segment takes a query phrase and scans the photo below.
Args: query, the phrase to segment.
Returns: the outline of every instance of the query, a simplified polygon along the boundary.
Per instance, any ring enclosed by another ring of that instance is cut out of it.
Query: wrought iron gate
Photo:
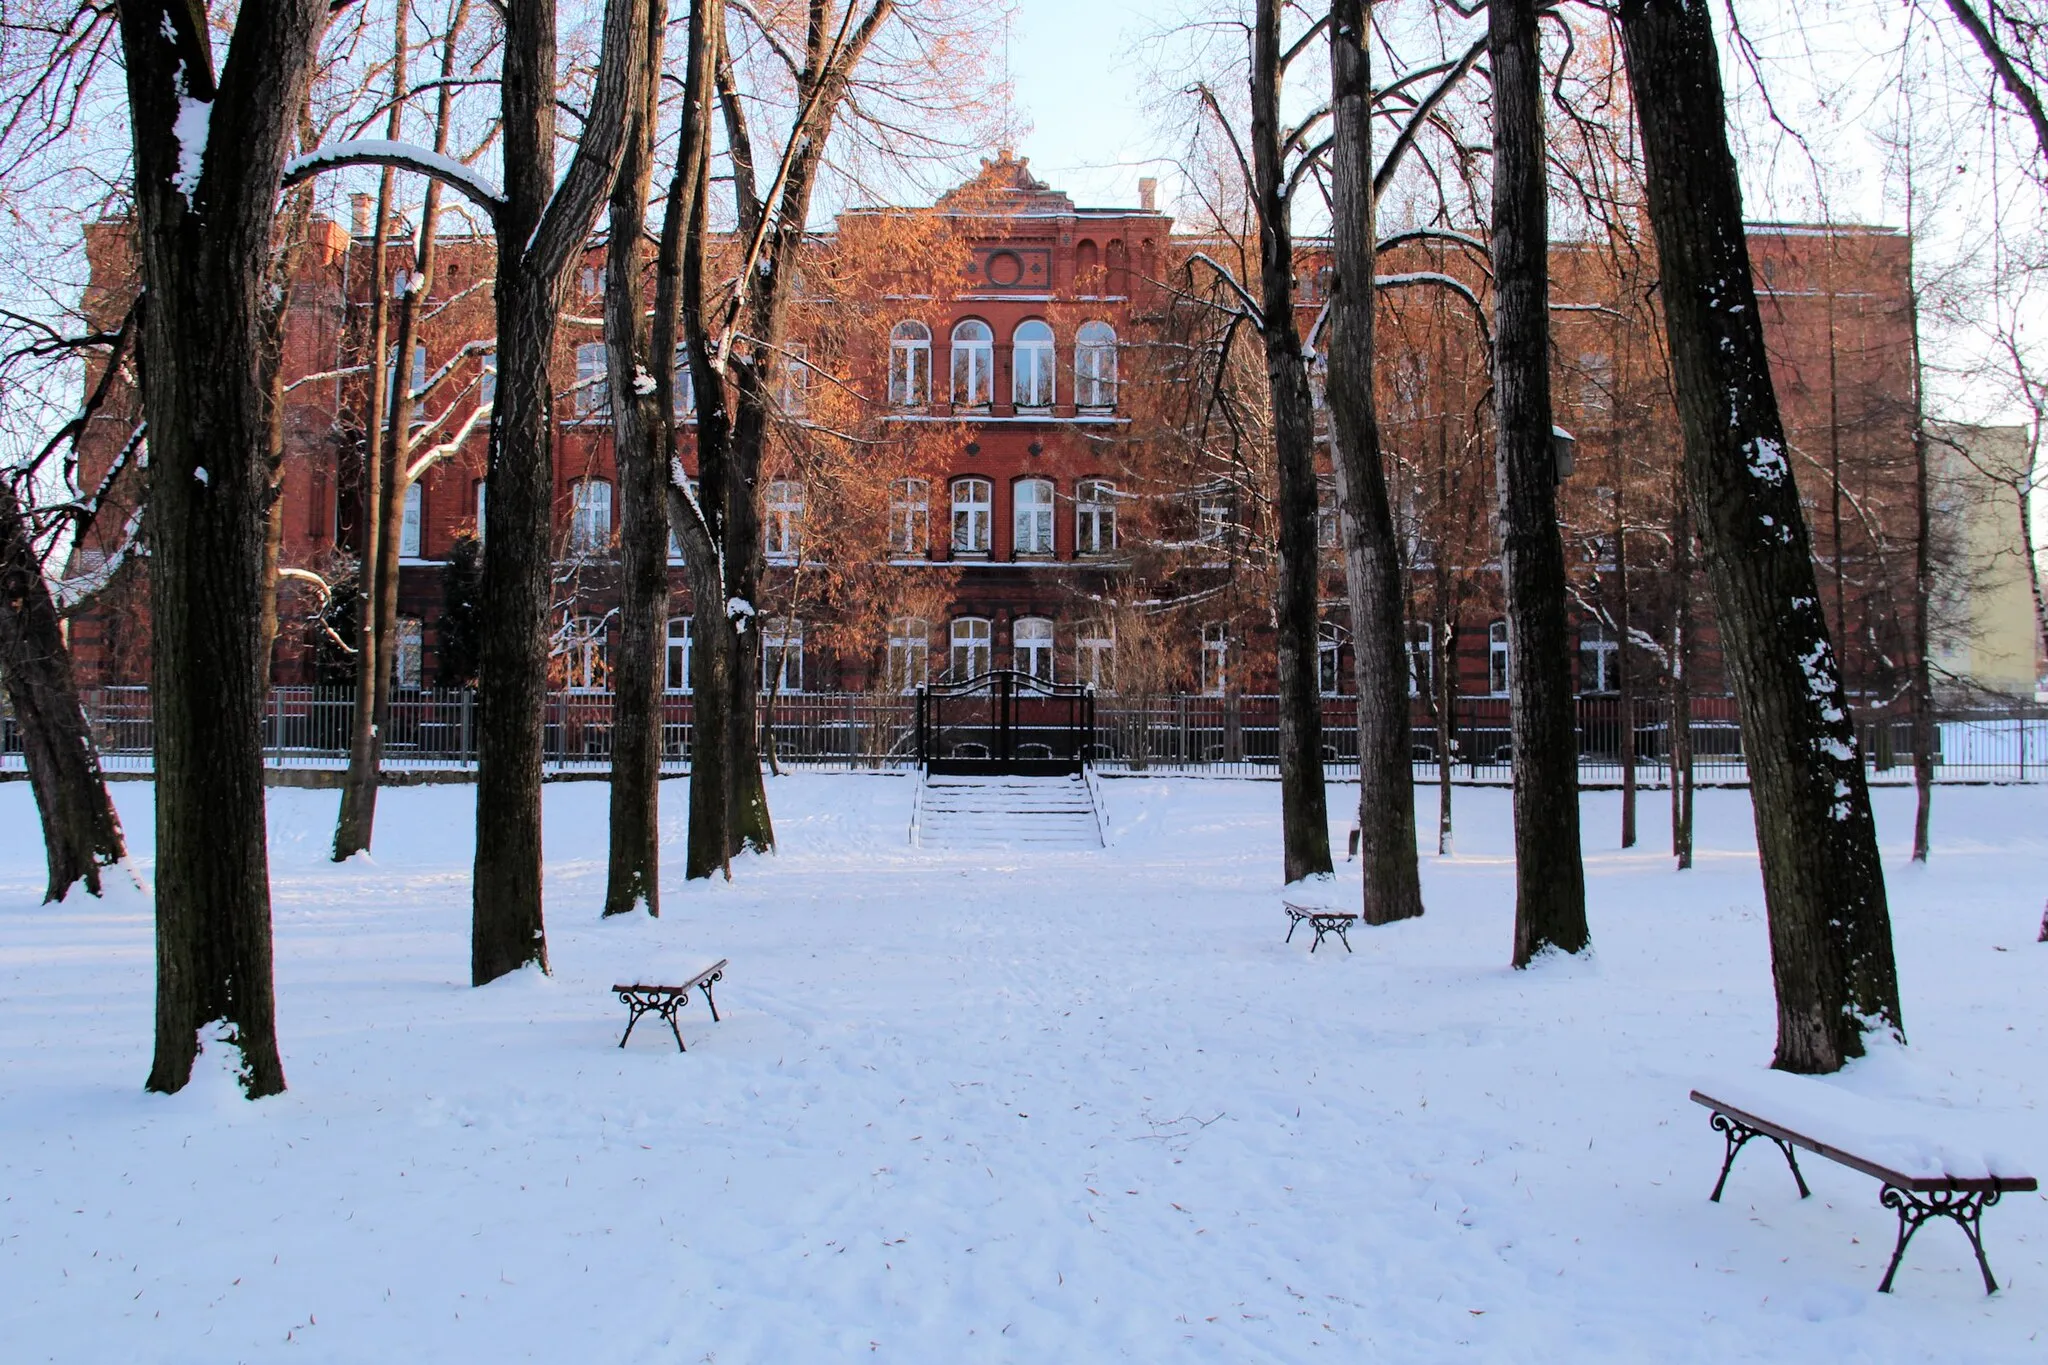
[[[927,686],[918,691],[917,738],[920,765],[928,772],[946,774],[1078,774],[1091,757],[1095,714],[1094,690],[1086,685],[1053,683],[1018,670],[996,670],[959,682]]]

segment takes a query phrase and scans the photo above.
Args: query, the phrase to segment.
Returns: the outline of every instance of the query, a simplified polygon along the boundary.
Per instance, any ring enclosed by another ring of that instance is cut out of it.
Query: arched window
[[[1080,623],[1076,628],[1075,652],[1076,680],[1105,692],[1114,692],[1114,630],[1109,623],[1097,619]]]
[[[951,385],[952,403],[957,408],[985,408],[991,403],[993,366],[993,333],[985,323],[970,319],[957,324],[952,333]]]
[[[1013,335],[1012,361],[1013,381],[1013,402],[1019,409],[1048,409],[1055,401],[1054,337],[1050,326],[1041,320],[1030,320],[1019,325]]]
[[[950,632],[951,653],[950,670],[953,680],[962,681],[990,671],[991,627],[987,618],[963,617],[952,621]]]
[[[802,483],[794,480],[775,480],[767,484],[763,520],[764,551],[770,562],[793,563],[800,553],[801,529],[805,511],[805,495]]]
[[[1341,665],[1343,645],[1348,641],[1348,632],[1339,624],[1324,621],[1318,625],[1318,669],[1319,691],[1324,695],[1336,695],[1342,692],[1343,675]]]
[[[607,480],[592,478],[580,480],[572,486],[572,511],[569,542],[569,549],[572,554],[582,555],[597,554],[609,546],[612,533],[612,486]]]
[[[1077,290],[1083,297],[1096,296],[1103,292],[1100,275],[1101,265],[1100,249],[1093,240],[1084,239],[1077,243],[1075,257]]]
[[[803,692],[803,628],[801,622],[782,618],[774,618],[763,622],[761,627],[763,676],[761,686],[764,691],[782,694]]]
[[[664,685],[668,692],[687,693],[693,690],[692,675],[693,647],[693,618],[689,616],[670,617],[667,626]]]
[[[576,381],[574,411],[579,419],[598,420],[609,416],[609,395],[606,345],[602,342],[580,343],[576,349]]]
[[[1050,619],[1039,617],[1018,617],[1013,624],[1013,668],[1047,682],[1054,681],[1054,626]]]
[[[1499,696],[1507,695],[1510,689],[1511,667],[1508,626],[1503,619],[1491,623],[1488,628],[1488,660],[1489,690],[1492,695]]]
[[[419,558],[422,553],[423,491],[420,482],[414,481],[407,484],[404,496],[400,541],[400,554],[402,558]]]
[[[962,478],[952,482],[952,550],[957,555],[987,555],[990,547],[992,486],[988,480],[979,478]]]
[[[1102,479],[1086,479],[1077,484],[1075,506],[1076,536],[1076,553],[1082,555],[1111,554],[1117,547],[1116,503],[1117,495],[1115,486],[1111,481]]]
[[[566,616],[555,635],[551,653],[557,661],[562,686],[570,692],[602,692],[609,688],[609,662],[606,618],[593,616]]]
[[[1075,402],[1081,410],[1106,412],[1114,409],[1117,399],[1117,356],[1115,331],[1109,324],[1099,321],[1090,321],[1082,324],[1076,333],[1075,366]]]
[[[1051,481],[1040,479],[1023,479],[1013,484],[1013,553],[1020,556],[1033,555],[1050,555],[1054,548],[1053,520],[1054,510],[1054,489]]]
[[[423,623],[419,618],[401,617],[397,623],[397,637],[393,663],[395,687],[416,689],[422,686],[423,668]]]
[[[1227,623],[1212,622],[1202,625],[1202,645],[1200,675],[1200,691],[1206,695],[1222,695],[1228,686],[1229,638]]]
[[[1618,691],[1618,643],[1614,632],[1603,624],[1592,621],[1581,628],[1579,643],[1579,692],[1587,694],[1604,694]]]
[[[889,400],[892,406],[903,409],[922,409],[929,402],[931,334],[922,322],[907,320],[899,323],[892,329],[889,382]]]
[[[927,684],[929,676],[930,628],[928,622],[919,617],[901,617],[890,621],[887,648],[887,684],[890,691],[904,694],[913,693]]]
[[[929,536],[929,486],[927,480],[920,478],[907,478],[894,481],[891,486],[890,515],[890,543],[892,552],[901,555],[923,556],[927,551]]]

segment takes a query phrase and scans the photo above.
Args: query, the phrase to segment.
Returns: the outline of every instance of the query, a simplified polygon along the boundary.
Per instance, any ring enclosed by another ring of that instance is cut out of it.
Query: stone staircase
[[[911,829],[911,843],[922,848],[949,851],[995,848],[1082,850],[1103,848],[1103,839],[1092,784],[1081,777],[1001,775],[971,776],[926,774],[919,791]]]

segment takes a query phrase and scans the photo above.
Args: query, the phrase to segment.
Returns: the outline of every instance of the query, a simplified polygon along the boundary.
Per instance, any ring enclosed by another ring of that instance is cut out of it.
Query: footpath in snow
[[[290,1092],[252,1106],[212,1066],[181,1096],[147,1097],[153,955],[149,903],[132,891],[45,909],[38,828],[26,783],[0,783],[0,1360],[30,1361],[1211,1362],[2030,1362],[2048,1360],[2048,1198],[2012,1195],[1984,1223],[2002,1294],[1984,1297],[1963,1236],[1939,1222],[1917,1236],[1892,1296],[1874,1293],[1897,1226],[1870,1179],[1816,1159],[1803,1203],[1773,1150],[1746,1152],[1720,1205],[1707,1202],[1723,1148],[1689,1086],[1768,1063],[1773,1031],[1766,932],[1745,792],[1699,792],[1699,867],[1677,875],[1659,846],[1662,794],[1644,795],[1645,848],[1615,851],[1616,795],[1584,799],[1594,957],[1512,972],[1508,793],[1460,790],[1458,856],[1424,859],[1425,919],[1351,934],[1355,954],[1281,942],[1276,784],[1198,780],[1108,781],[1108,850],[915,851],[905,841],[913,785],[903,777],[798,775],[770,783],[782,853],[741,863],[731,886],[681,885],[683,785],[667,784],[665,916],[602,924],[605,787],[577,782],[547,789],[547,916],[555,972],[466,987],[472,787],[387,790],[373,858],[327,863],[336,794],[280,789],[270,799],[280,1032]],[[2048,1168],[2048,946],[2033,942],[2048,884],[2048,789],[1943,788],[1931,869],[1907,864],[1911,793],[1878,791],[1910,1048],[1883,1048],[1829,1085],[1954,1108],[1984,1139]],[[645,1022],[624,1052],[611,984],[655,958],[730,960],[714,1025],[698,999],[681,1017],[689,1054]],[[146,874],[152,789],[129,782],[114,793]]]

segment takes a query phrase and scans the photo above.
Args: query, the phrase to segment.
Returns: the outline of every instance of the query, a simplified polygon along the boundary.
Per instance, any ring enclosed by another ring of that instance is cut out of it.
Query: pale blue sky
[[[1132,49],[1146,36],[1171,21],[1181,7],[1177,0],[1019,0],[1009,36],[1009,60],[1020,118],[1032,126],[1015,150],[1030,158],[1033,172],[1083,205],[1136,205],[1139,176],[1165,174],[1155,157],[1161,146],[1144,107],[1153,81]]]

